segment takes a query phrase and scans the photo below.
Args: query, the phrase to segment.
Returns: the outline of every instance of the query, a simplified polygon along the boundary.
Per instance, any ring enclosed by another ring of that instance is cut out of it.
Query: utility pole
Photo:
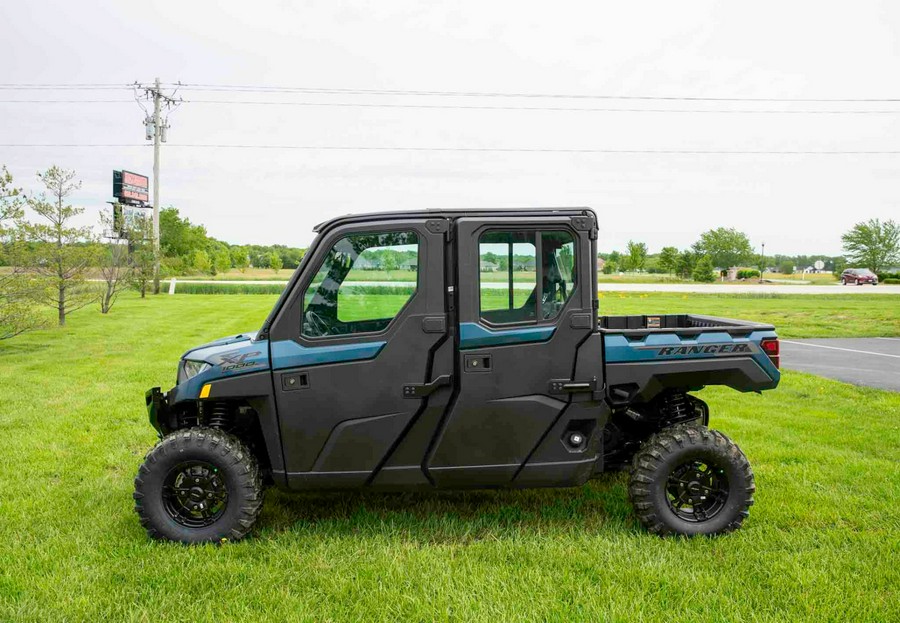
[[[135,98],[145,113],[146,140],[153,140],[154,155],[153,172],[153,204],[152,227],[154,260],[153,283],[153,294],[158,294],[160,290],[160,245],[159,216],[160,202],[159,197],[160,175],[160,145],[166,141],[168,125],[167,118],[161,118],[162,107],[173,108],[180,103],[180,99],[176,100],[173,95],[165,95],[162,91],[160,79],[156,78],[153,86],[145,86],[135,83]],[[141,101],[142,98],[153,101],[153,111],[151,116]]]
[[[160,119],[160,80],[157,76],[155,83],[155,88],[153,92],[154,104],[153,126],[154,152],[153,177],[153,214],[152,218],[154,263],[153,282],[153,294],[159,294],[160,288],[160,257],[159,212],[159,177],[161,130]]]

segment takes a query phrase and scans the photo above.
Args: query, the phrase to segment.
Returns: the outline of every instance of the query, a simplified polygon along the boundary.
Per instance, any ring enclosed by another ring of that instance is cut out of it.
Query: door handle
[[[598,381],[595,376],[588,381],[574,381],[570,379],[555,379],[550,381],[549,386],[549,392],[552,394],[566,394],[586,392],[596,392],[598,388]]]
[[[452,379],[452,375],[442,375],[430,382],[425,384],[407,384],[403,386],[403,397],[412,399],[426,397],[438,389],[442,387],[451,385]]]

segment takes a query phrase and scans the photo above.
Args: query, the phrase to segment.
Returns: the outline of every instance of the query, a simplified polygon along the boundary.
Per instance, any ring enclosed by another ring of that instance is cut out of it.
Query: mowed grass
[[[755,469],[758,491],[750,519],[738,533],[713,539],[662,539],[646,534],[631,515],[623,475],[608,475],[579,489],[390,494],[349,492],[290,495],[270,491],[256,530],[248,540],[217,546],[187,547],[147,540],[132,509],[132,477],[155,436],[146,419],[142,394],[149,386],[173,384],[177,359],[187,349],[209,339],[259,327],[275,296],[124,297],[107,317],[90,308],[72,315],[68,328],[36,332],[0,346],[0,621],[529,621],[889,621],[900,611],[900,395],[787,372],[778,390],[754,396],[714,387],[700,393],[711,405],[712,424],[740,443]],[[635,303],[603,300],[604,314]],[[726,315],[751,316],[740,298]],[[711,311],[712,299],[691,304],[692,311]],[[669,301],[646,301],[656,311]],[[804,333],[786,320],[781,329]]]
[[[734,318],[774,324],[781,338],[820,337],[885,337],[900,336],[900,295],[835,294],[831,295],[737,294],[624,293],[600,292],[599,297],[600,315],[672,313],[690,313]]]

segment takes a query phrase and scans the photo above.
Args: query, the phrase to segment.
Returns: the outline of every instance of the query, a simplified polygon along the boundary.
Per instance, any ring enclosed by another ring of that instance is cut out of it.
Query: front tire
[[[629,494],[638,519],[650,532],[661,535],[712,535],[730,532],[739,528],[748,516],[755,489],[754,477],[747,458],[739,448],[722,433],[697,424],[682,424],[663,430],[649,438],[634,457],[629,486]]]
[[[146,456],[135,479],[135,509],[143,526],[151,538],[190,543],[216,542],[240,539],[248,533],[257,519],[263,501],[262,484],[256,459],[239,439],[218,429],[208,428],[194,428],[175,432],[162,439]]]

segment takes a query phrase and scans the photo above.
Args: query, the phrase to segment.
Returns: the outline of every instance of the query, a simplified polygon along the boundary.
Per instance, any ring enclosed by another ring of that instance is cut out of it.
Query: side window
[[[479,240],[479,267],[480,317],[491,324],[532,322],[551,319],[557,316],[570,298],[576,285],[575,256],[575,241],[570,233],[562,231],[531,232],[527,231],[494,231],[483,234]]]
[[[333,245],[304,293],[301,334],[306,337],[338,336],[381,331],[386,328],[416,292],[419,266],[419,242],[417,234],[411,231],[354,234],[342,238]]]
[[[536,263],[537,257],[534,232],[487,232],[479,238],[480,309],[481,317],[491,323],[511,323],[535,320],[534,294],[536,287]]]
[[[541,253],[543,258],[542,271],[542,319],[550,319],[558,315],[571,296],[576,284],[575,259],[575,243],[572,235],[567,232],[541,232]]]

